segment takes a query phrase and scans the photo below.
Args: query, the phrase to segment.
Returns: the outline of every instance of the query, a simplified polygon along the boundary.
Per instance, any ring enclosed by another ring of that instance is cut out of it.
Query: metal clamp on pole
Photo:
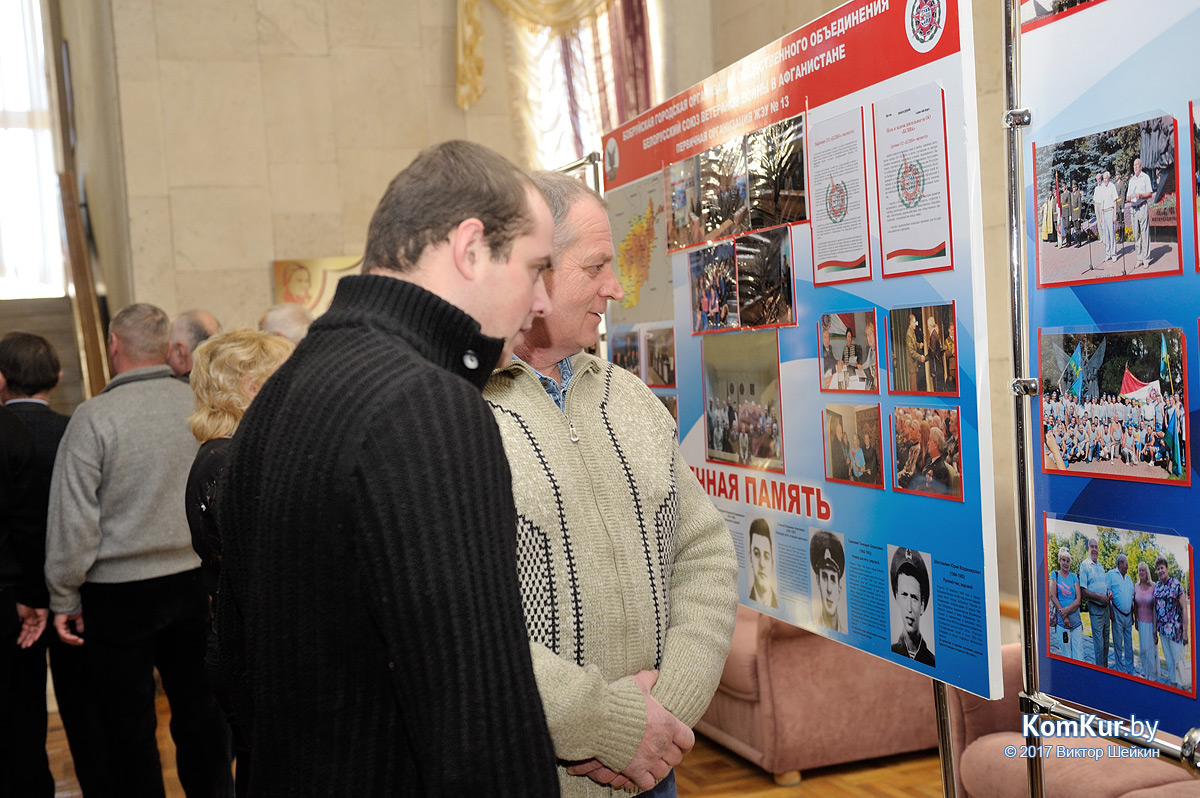
[[[1029,694],[1022,691],[1019,695],[1019,705],[1023,714],[1036,714],[1041,715],[1047,713],[1049,706],[1045,703],[1044,698],[1041,694]]]
[[[1029,109],[1019,108],[1021,109],[1012,109],[1005,112],[1003,120],[1006,127],[1010,129],[1020,127],[1025,127],[1030,125],[1032,121],[1032,115]]]
[[[1038,380],[1034,378],[1021,378],[1013,380],[1010,384],[1010,390],[1014,396],[1030,396],[1037,395],[1039,390],[1038,385]]]
[[[1192,728],[1185,734],[1180,747],[1181,763],[1186,770],[1194,777],[1200,776],[1200,739],[1200,728]]]

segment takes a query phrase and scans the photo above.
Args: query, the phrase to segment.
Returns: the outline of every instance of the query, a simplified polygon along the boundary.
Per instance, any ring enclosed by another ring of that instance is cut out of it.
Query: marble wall
[[[134,300],[154,302],[172,313],[195,306],[212,310],[227,327],[254,322],[270,301],[270,262],[275,259],[361,254],[370,214],[390,179],[425,146],[451,137],[481,141],[514,159],[518,151],[510,123],[508,86],[504,65],[504,19],[492,3],[481,3],[484,19],[485,94],[467,113],[454,103],[454,0],[121,0],[105,0],[110,10],[129,243],[103,263],[115,307]]]

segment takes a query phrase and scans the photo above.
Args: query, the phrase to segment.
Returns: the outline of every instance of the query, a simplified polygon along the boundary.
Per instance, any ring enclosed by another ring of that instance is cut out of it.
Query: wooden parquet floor
[[[730,798],[747,796],[762,798],[942,798],[940,765],[936,751],[895,756],[853,764],[830,767],[804,772],[802,782],[798,786],[784,787],[776,785],[771,776],[741,757],[697,734],[697,743],[676,769],[679,798]]]
[[[739,756],[698,735],[696,745],[676,769],[679,798],[882,798],[942,798],[940,770],[936,751],[897,756],[805,772],[801,784],[791,787],[781,787],[775,784],[771,776]],[[50,716],[47,746],[52,771],[56,781],[56,798],[79,798],[81,794],[74,772],[61,722],[55,712]],[[175,773],[175,750],[168,730],[169,710],[165,696],[158,696],[158,737],[167,798],[185,798]]]

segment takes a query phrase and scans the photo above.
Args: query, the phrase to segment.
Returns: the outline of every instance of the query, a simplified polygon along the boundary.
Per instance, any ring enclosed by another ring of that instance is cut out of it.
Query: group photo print
[[[957,348],[954,303],[927,306],[894,308],[889,313],[889,327],[891,360],[890,393],[902,394],[958,395]]]
[[[736,328],[740,326],[735,251],[734,241],[727,241],[694,250],[688,254],[689,274],[691,289],[692,329],[693,334]]]
[[[1065,285],[1177,273],[1182,270],[1180,239],[1179,194],[1175,119],[1171,116],[1160,116],[1116,127],[1061,142],[1034,145],[1037,251],[1038,286]]]
[[[821,314],[817,329],[819,352],[818,362],[821,370],[820,391],[879,393],[879,364],[875,309],[864,310]]]
[[[897,491],[957,500],[963,500],[960,424],[958,408],[896,407],[893,420],[893,489]]]
[[[883,488],[881,423],[880,408],[879,404],[865,405],[828,404],[825,409],[822,421],[823,425],[825,464],[825,478],[829,481]]]
[[[611,359],[614,364],[625,369],[641,379],[640,337],[638,331],[615,332],[610,338]]]
[[[1045,554],[1049,656],[1077,662],[1120,676],[1195,697],[1193,610],[1190,583],[1193,553],[1187,538],[1165,531],[1140,530],[1101,523],[1046,516],[1045,521]]]
[[[743,466],[756,469],[782,472],[784,468],[781,405],[779,386],[778,333],[774,330],[705,337],[702,346],[705,411],[706,457],[709,461]]]
[[[1186,350],[1185,336],[1179,327],[1141,330],[1070,333],[1041,330],[1039,337],[1041,443],[1043,470],[1049,473],[1183,485],[1189,485]]]

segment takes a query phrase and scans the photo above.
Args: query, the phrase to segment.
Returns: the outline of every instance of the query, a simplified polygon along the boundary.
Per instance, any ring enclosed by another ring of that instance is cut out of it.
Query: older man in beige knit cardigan
[[[555,218],[554,267],[545,279],[553,310],[527,333],[512,362],[494,372],[484,391],[499,425],[511,467],[518,518],[518,568],[537,681],[556,751],[563,796],[607,796],[621,790],[657,796],[675,796],[673,768],[695,741],[690,728],[702,715],[718,683],[731,640],[736,610],[736,559],[729,530],[679,453],[672,416],[636,377],[582,351],[597,342],[597,329],[608,300],[624,296],[612,269],[613,245],[603,200],[580,183],[557,173],[538,173],[533,178],[548,199]]]

